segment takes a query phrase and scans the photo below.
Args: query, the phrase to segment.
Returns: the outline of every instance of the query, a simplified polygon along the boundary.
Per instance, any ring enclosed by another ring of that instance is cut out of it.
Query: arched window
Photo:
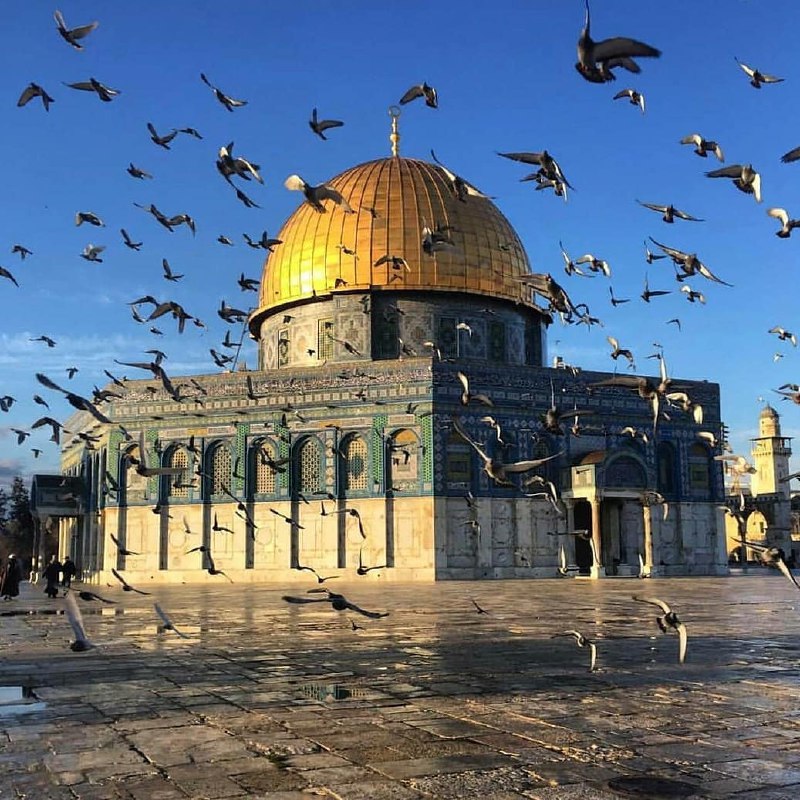
[[[323,476],[322,449],[317,439],[310,437],[300,442],[295,448],[294,469],[294,491],[299,494],[308,495],[322,490],[324,485]]]
[[[447,438],[446,447],[446,461],[445,478],[448,488],[464,489],[469,487],[473,479],[473,473],[472,466],[473,462],[471,446],[453,429]]]
[[[277,459],[274,448],[267,441],[260,441],[254,445],[252,457],[253,490],[254,494],[273,494],[276,490],[276,472],[269,464]]]
[[[675,449],[670,443],[663,442],[658,445],[657,454],[657,460],[658,470],[657,474],[658,484],[658,491],[663,494],[674,494],[676,490],[676,469]]]
[[[369,488],[368,479],[369,475],[368,464],[368,452],[365,440],[360,435],[352,435],[347,437],[339,449],[342,457],[342,487],[344,491],[363,491]]]
[[[211,497],[222,496],[226,494],[226,490],[230,492],[232,472],[232,464],[231,451],[226,444],[220,443],[213,447],[207,459],[207,496]]]
[[[418,481],[419,445],[416,435],[411,430],[403,429],[392,434],[389,441],[391,476],[392,483],[396,485],[400,482]]]
[[[167,482],[167,486],[166,493],[167,497],[175,499],[188,499],[190,486],[192,481],[189,469],[189,460],[187,451],[183,447],[175,446],[168,451],[165,460],[166,467],[182,469],[178,474],[165,476],[164,480]]]
[[[143,501],[147,486],[147,479],[137,472],[135,462],[138,458],[138,447],[132,444],[122,454],[120,459],[119,482],[118,480],[119,490],[118,503],[121,505]]]
[[[693,443],[689,449],[688,460],[688,467],[689,487],[693,494],[707,494],[711,488],[711,460],[708,449],[700,443]]]

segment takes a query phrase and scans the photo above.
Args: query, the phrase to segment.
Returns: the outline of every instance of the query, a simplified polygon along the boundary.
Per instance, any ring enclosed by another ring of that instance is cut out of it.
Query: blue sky
[[[215,314],[222,298],[238,308],[257,300],[236,286],[238,274],[260,278],[262,254],[245,246],[241,233],[274,235],[301,199],[283,188],[283,180],[295,171],[314,184],[389,151],[387,110],[411,84],[427,81],[439,91],[440,107],[433,111],[418,101],[403,108],[401,153],[426,160],[432,147],[444,163],[489,194],[521,235],[535,272],[550,272],[606,326],[551,326],[549,351],[588,369],[612,369],[607,334],[635,352],[640,371],[654,373],[652,342],[662,343],[671,375],[721,383],[724,414],[736,451],[748,454],[762,400],[769,399],[782,414],[785,434],[798,435],[797,410],[771,390],[799,379],[797,349],[766,332],[774,325],[796,328],[799,234],[781,241],[766,208],[781,205],[800,218],[800,163],[783,165],[779,156],[800,144],[795,49],[800,6],[790,0],[770,2],[606,0],[592,4],[594,39],[631,35],[663,50],[661,59],[641,59],[642,72],[602,86],[585,82],[573,67],[584,12],[581,0],[529,0],[525,2],[236,2],[224,7],[207,2],[28,2],[5,2],[2,22],[8,46],[0,52],[0,96],[6,109],[0,134],[5,155],[0,263],[16,276],[21,288],[0,279],[0,392],[19,401],[0,420],[0,485],[14,474],[56,469],[59,453],[37,432],[20,448],[8,427],[26,428],[44,411],[30,401],[34,392],[47,396],[54,416],[64,419],[72,409],[34,382],[38,370],[84,395],[106,380],[102,370],[144,378],[111,360],[139,360],[150,346],[167,351],[169,374],[216,371],[207,350],[218,347],[227,327]],[[667,262],[644,263],[644,241],[648,236],[697,255],[732,288],[689,280],[707,299],[706,306],[686,302]],[[752,163],[762,176],[764,203],[702,173],[719,166],[714,158],[700,159],[677,141],[693,131],[721,142],[728,163]],[[126,304],[143,293],[177,300],[208,324],[207,333],[191,327],[180,337],[166,321],[162,338],[132,321]],[[567,203],[520,180],[526,167],[497,157],[495,151],[550,150],[575,188]],[[233,139],[238,153],[261,165],[266,185],[243,187],[262,208],[246,209],[214,170],[216,150]],[[610,262],[612,279],[564,276],[558,241],[575,257],[590,252]],[[70,27],[100,21],[80,53],[59,38],[51,13],[58,6]],[[170,234],[133,202],[195,217],[197,237],[182,227]],[[707,221],[667,225],[635,200],[674,205]],[[62,85],[91,77],[122,91],[110,104]],[[147,121],[160,132],[191,125],[204,140],[179,135],[168,152],[149,141]],[[754,91],[733,58],[787,79]],[[321,115],[346,121],[323,143],[306,124],[315,105]],[[248,100],[248,105],[228,114],[198,77],[201,71],[231,96]],[[48,114],[37,100],[16,109],[17,97],[32,80],[56,98]],[[645,93],[646,113],[612,95],[628,86]],[[76,211],[93,211],[107,223],[102,229],[73,225]],[[647,305],[638,299],[647,271],[651,287],[673,291]],[[78,256],[88,242],[107,246],[100,265]],[[162,279],[161,258],[186,277],[175,285]],[[124,171],[131,160],[156,178],[137,182]],[[124,248],[118,230],[123,227],[143,246],[139,253]],[[16,242],[35,252],[23,263],[9,251]],[[633,302],[612,309],[607,285]],[[43,333],[57,340],[54,349],[28,340]],[[255,367],[255,349],[249,344],[242,357]],[[233,248],[216,243],[221,233],[235,241]],[[73,381],[65,380],[68,366],[80,367]],[[30,447],[45,449],[35,462]],[[680,317],[681,331],[665,321]]]

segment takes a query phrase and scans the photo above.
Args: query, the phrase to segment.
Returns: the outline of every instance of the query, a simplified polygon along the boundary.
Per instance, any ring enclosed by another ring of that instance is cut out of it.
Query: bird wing
[[[644,602],[659,607],[666,613],[671,613],[671,608],[666,602],[654,597],[646,597],[638,595],[633,595],[632,599],[639,602]]]
[[[91,646],[91,644],[87,638],[81,613],[74,596],[72,593],[68,593],[65,599],[65,611],[69,622],[72,628],[76,638],[76,642],[83,642]]]
[[[453,428],[465,441],[473,447],[481,458],[486,463],[490,463],[491,460],[484,451],[469,435],[464,429],[457,418],[453,418]]]
[[[117,569],[112,568],[112,573],[118,580],[123,586],[128,586],[127,582],[125,580],[116,570]]]
[[[498,152],[497,154],[502,157],[524,163],[541,165],[542,159],[542,153],[528,152],[522,152],[502,153]]]
[[[800,591],[800,586],[788,566],[783,559],[779,557],[776,561],[776,565],[783,575],[790,580],[793,585]]]
[[[751,78],[755,75],[755,70],[746,64],[740,61],[735,57],[736,62],[743,71]]]
[[[618,386],[628,388],[638,389],[640,384],[639,377],[619,375],[612,378],[590,384],[590,387],[613,386]]]
[[[768,208],[766,213],[770,216],[776,218],[781,222],[783,226],[787,225],[789,220],[789,216],[786,210],[782,208],[778,207]]]
[[[422,85],[414,85],[407,90],[400,99],[399,104],[404,105],[419,97],[424,97],[424,91]]]
[[[330,199],[338,205],[340,205],[345,213],[354,213],[354,211],[345,198],[336,190],[324,184],[316,187],[316,196],[318,200]]]
[[[610,59],[624,57],[657,57],[661,55],[661,51],[645,43],[625,37],[614,37],[594,43],[593,58],[597,61],[606,61]]]
[[[679,663],[683,664],[686,656],[688,644],[688,639],[686,627],[683,623],[677,623],[677,631],[679,638]]]
[[[161,619],[164,624],[165,628],[169,629],[173,628],[172,622],[168,616],[161,607],[158,602],[154,602],[154,608],[156,612]]]
[[[328,597],[322,598],[303,598],[284,595],[283,594],[282,599],[286,602],[294,604],[306,604],[313,603],[328,602]]]
[[[288,176],[284,183],[285,188],[296,191],[305,191],[307,184],[300,176],[295,174]]]
[[[790,163],[799,159],[800,159],[800,146],[791,150],[786,153],[780,158],[783,163]]]
[[[741,176],[742,170],[742,165],[738,164],[734,164],[729,166],[706,172],[706,176],[713,178],[719,177],[736,178]]]
[[[374,612],[363,609],[349,601],[345,600],[344,604],[346,608],[371,619],[376,619],[388,616],[388,612]]]
[[[678,209],[673,208],[673,214],[678,217],[684,220],[691,221],[704,221],[704,220],[691,215]]]
[[[651,210],[661,213],[665,213],[668,207],[655,204],[647,203],[637,200],[639,204]]]

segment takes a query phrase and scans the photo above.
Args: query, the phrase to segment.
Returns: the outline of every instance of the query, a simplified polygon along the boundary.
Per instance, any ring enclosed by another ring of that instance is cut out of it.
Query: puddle
[[[608,783],[608,787],[623,797],[630,798],[646,798],[646,800],[670,800],[674,798],[685,798],[696,793],[697,786],[681,781],[646,775],[639,776],[622,777],[611,779]]]
[[[298,688],[301,694],[309,699],[325,703],[349,699],[353,699],[363,697],[365,693],[361,690],[357,688],[350,689],[343,684],[336,683],[328,684],[312,683],[303,685]]]
[[[18,686],[4,686],[0,688],[0,717],[8,716],[17,714],[38,712],[46,707],[45,703],[39,700],[32,687]]]

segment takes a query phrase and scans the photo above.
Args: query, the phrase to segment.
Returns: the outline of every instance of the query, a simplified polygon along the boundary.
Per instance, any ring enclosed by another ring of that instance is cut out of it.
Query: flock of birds
[[[578,41],[576,70],[586,81],[602,84],[616,80],[619,70],[635,75],[642,71],[637,59],[660,57],[659,49],[632,38],[617,36],[598,41],[592,39],[589,5],[586,1],[585,22]],[[659,420],[676,408],[690,415],[699,426],[703,420],[703,408],[669,378],[662,350],[657,346],[660,380],[619,374],[593,385],[592,390],[614,387],[632,390],[651,407],[654,437]],[[646,264],[669,258],[682,294],[688,302],[705,304],[706,296],[685,281],[702,278],[717,285],[732,286],[712,272],[698,255],[651,238],[643,245]],[[550,273],[535,273],[520,279],[521,284],[546,302],[547,310],[567,324],[602,325],[585,303],[576,303]],[[219,148],[215,168],[245,208],[261,208],[242,188],[263,182],[258,163],[235,152],[232,140]],[[172,318],[181,334],[188,323],[204,330],[205,323],[174,300],[160,300],[148,294],[129,303],[130,313],[137,324],[147,325],[154,336],[164,335],[155,322]],[[498,153],[501,157],[536,168],[522,179],[567,200],[572,186],[554,155],[544,151]],[[73,408],[86,411],[103,424],[113,424],[103,412],[101,403],[124,396],[126,380],[106,371],[110,388],[96,388],[91,399],[69,390],[42,373],[35,375],[40,385],[63,396]],[[560,454],[508,464],[494,457],[453,418],[453,429],[476,453],[486,474],[499,486],[514,486],[508,476],[532,472]],[[122,361],[118,364],[150,373],[174,400],[201,402],[204,389],[192,379],[182,384],[172,380],[165,370],[166,353],[152,348],[147,361]],[[287,189],[302,192],[307,203],[319,213],[326,213],[330,202],[345,214],[355,211],[338,191],[325,184],[313,185],[294,173],[283,183]],[[722,166],[706,172],[707,177],[729,179],[735,188],[762,202],[761,176],[750,163]],[[565,274],[571,278],[612,278],[610,262],[590,252],[573,259],[560,242]],[[553,435],[563,435],[567,421],[572,434],[580,435],[583,409],[559,409],[554,388],[550,407],[541,414],[542,428]],[[283,597],[288,604],[329,603],[334,610],[354,612],[375,620],[386,613],[365,610],[324,586],[309,590],[321,597]],[[675,630],[679,637],[679,661],[683,663],[687,648],[687,630],[669,604],[659,598],[636,596],[632,599],[659,607],[657,622],[662,631]],[[91,648],[74,595],[86,601],[107,600],[91,592],[67,593],[67,612],[76,637],[71,649],[81,652]],[[136,205],[170,233],[183,226],[195,235],[195,220],[187,213],[166,214],[152,204]],[[58,35],[75,50],[83,50],[86,38],[98,28],[97,22],[70,28],[59,11],[54,14]],[[457,248],[449,230],[425,226],[420,232],[422,248],[428,256]],[[679,140],[702,159],[711,154],[722,164],[725,160],[721,143],[693,132]],[[159,132],[150,121],[145,125],[154,145],[168,151],[177,137],[204,138],[194,127],[175,128]],[[671,204],[639,201],[642,207],[660,215],[665,224],[686,221],[701,224],[704,220]],[[217,368],[232,369],[242,344],[227,333],[219,349],[210,348],[210,355]],[[443,165],[432,152],[432,157],[443,169],[455,198],[463,202],[486,195]],[[521,484],[527,494],[545,498],[560,512],[560,501],[554,484],[535,474]],[[65,85],[77,91],[94,93],[103,104],[113,102],[122,92],[93,78]],[[399,100],[401,106],[420,99],[430,108],[438,108],[438,91],[427,83],[412,85]],[[766,564],[777,568],[800,589],[777,548],[746,542]],[[50,427],[52,440],[59,444],[64,425],[48,414],[31,423],[30,430],[13,428],[21,446],[34,429]],[[39,100],[47,113],[56,99],[33,81],[19,94],[18,107]],[[230,96],[201,72],[200,79],[227,112],[247,106],[246,100]],[[783,208],[770,206],[766,213],[781,224],[775,235],[787,239],[800,223]],[[341,119],[322,119],[314,107],[308,125],[322,141],[329,132],[345,125]],[[227,325],[244,324],[250,312],[222,301],[217,314]],[[784,80],[737,61],[754,89]],[[476,402],[492,407],[491,398],[470,390],[468,374],[459,371],[463,406]],[[270,253],[282,243],[264,231],[258,238],[242,234],[247,247]],[[634,352],[609,335],[610,358],[625,360],[631,370],[635,369]],[[140,475],[179,475],[174,469],[147,466],[142,441],[136,468]],[[729,465],[733,474],[742,475],[753,470],[742,456],[723,454],[715,457]],[[645,95],[633,88],[623,88],[612,99],[626,99],[645,114]],[[411,269],[402,255],[387,253],[375,262],[398,272]],[[104,229],[104,220],[92,211],[77,211],[75,225]],[[207,573],[229,578],[216,566],[209,547],[200,545],[188,552],[201,552]],[[596,643],[574,629],[563,633],[591,651],[591,670],[596,666]],[[86,261],[101,263],[105,246],[89,242],[80,254]],[[786,384],[774,391],[800,405],[800,385]],[[646,303],[671,291],[651,288],[646,274],[641,299]],[[259,281],[241,274],[236,284],[243,293],[258,291]],[[778,324],[768,332],[796,347],[796,335]],[[162,258],[163,279],[173,285],[184,277]],[[133,180],[148,181],[153,175],[131,162],[126,170]],[[120,227],[123,246],[137,252],[143,246]],[[157,602],[154,607],[165,629],[180,633]],[[493,429],[502,444],[503,430],[495,418],[487,414],[481,421]],[[11,251],[23,261],[34,252],[17,242]],[[16,399],[8,394],[0,397],[0,411],[8,412]],[[364,575],[385,565],[366,566],[360,553],[357,574]],[[131,586],[117,570],[112,571],[124,590],[148,594]],[[800,146],[784,154],[781,159],[786,164],[800,159]],[[319,584],[329,580],[311,567],[298,565],[295,569],[311,572]],[[699,431],[697,436],[715,447],[719,444],[712,432]],[[32,339],[52,349],[58,342],[44,334]],[[608,286],[612,307],[631,302],[631,298],[618,298]],[[0,265],[0,277],[19,285],[12,271]],[[77,433],[89,449],[94,445],[93,436]],[[360,355],[350,342],[334,339],[352,353]],[[134,554],[112,537],[121,555]],[[630,435],[647,439],[647,432],[629,428]],[[48,401],[36,394],[33,401],[49,409]],[[217,241],[229,247],[234,241],[221,234]],[[248,396],[255,396],[251,380],[246,376]],[[664,499],[655,493],[652,502],[666,506]],[[475,511],[475,499],[467,496],[468,507]],[[214,531],[228,531],[214,519]],[[357,255],[341,243],[342,253]],[[71,380],[79,368],[67,368]],[[567,568],[561,547],[562,571]],[[478,524],[475,513],[468,524]],[[288,406],[285,413],[300,413]],[[355,509],[343,510],[358,517]],[[245,506],[238,510],[248,518]]]

